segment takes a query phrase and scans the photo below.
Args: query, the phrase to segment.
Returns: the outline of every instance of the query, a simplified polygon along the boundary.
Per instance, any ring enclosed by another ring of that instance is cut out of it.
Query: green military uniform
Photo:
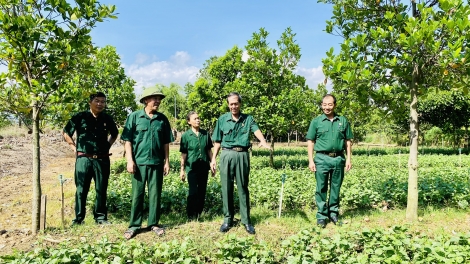
[[[212,142],[207,131],[200,128],[198,135],[196,135],[190,128],[181,136],[180,151],[182,153],[186,153],[187,157],[185,163],[185,171],[186,171],[189,188],[187,200],[187,214],[189,219],[197,216],[202,213],[204,206],[207,184],[208,178],[208,174],[210,167],[210,158],[207,153],[213,146]]]
[[[145,192],[145,185],[148,181],[149,212],[148,221],[148,227],[157,226],[160,218],[161,197],[163,178],[163,169],[165,156],[164,145],[174,141],[169,121],[166,116],[158,112],[154,114],[152,118],[147,115],[143,109],[132,113],[128,117],[122,134],[121,139],[125,141],[129,141],[132,145],[132,149],[133,159],[137,167],[137,171],[133,174],[132,183],[132,202],[130,224],[129,229],[136,230],[141,227],[143,212],[143,207]]]
[[[222,153],[220,157],[220,166],[219,166],[222,188],[224,223],[231,225],[233,224],[234,211],[233,196],[234,180],[236,180],[240,206],[241,222],[246,225],[251,224],[250,215],[250,206],[248,185],[249,181],[250,164],[249,155],[247,151],[250,146],[250,134],[258,130],[258,126],[252,116],[240,113],[238,122],[232,119],[232,114],[229,112],[220,117],[217,122],[212,137],[212,141],[221,143]],[[234,151],[236,147],[240,151]]]
[[[317,215],[317,219],[326,219],[333,214],[338,215],[339,211],[340,198],[339,195],[344,176],[345,159],[344,152],[346,145],[346,141],[353,138],[352,130],[348,121],[344,116],[335,115],[331,122],[324,114],[311,121],[306,138],[315,142],[314,147],[316,154],[314,160],[316,168],[315,177],[317,182],[316,189],[315,198],[318,209]],[[330,193],[328,201],[326,199],[329,179],[330,181]]]
[[[73,134],[77,131],[77,136],[76,145],[77,155],[75,167],[75,183],[76,187],[75,202],[75,212],[76,216],[74,223],[82,223],[85,217],[86,211],[86,200],[92,178],[95,182],[95,186],[96,196],[94,210],[94,219],[98,222],[107,221],[107,208],[106,204],[108,180],[110,173],[110,165],[109,154],[110,145],[108,141],[108,136],[115,138],[118,134],[117,126],[112,117],[102,112],[95,118],[89,110],[75,115],[68,122],[63,131],[72,138]]]

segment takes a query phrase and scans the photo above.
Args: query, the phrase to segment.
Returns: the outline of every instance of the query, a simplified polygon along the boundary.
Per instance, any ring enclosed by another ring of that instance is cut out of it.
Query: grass
[[[28,133],[28,129],[25,127],[19,127],[15,125],[11,126],[8,126],[0,129],[0,137],[6,138],[13,137],[25,137]]]

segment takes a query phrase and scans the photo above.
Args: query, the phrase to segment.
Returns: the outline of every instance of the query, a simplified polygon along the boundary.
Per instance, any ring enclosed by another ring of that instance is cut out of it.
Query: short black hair
[[[335,106],[336,104],[336,99],[334,95],[330,94],[325,94],[327,95],[323,96],[321,103],[323,103],[323,100],[327,97],[332,97],[334,101]]]
[[[106,95],[104,93],[100,92],[96,92],[96,93],[90,95],[89,99],[90,103],[92,101],[97,97],[102,97],[106,98]]]
[[[190,111],[187,115],[186,119],[189,123],[190,120],[190,116],[194,114],[198,114],[197,113],[196,111]]]
[[[238,98],[238,102],[241,103],[242,103],[242,98],[240,94],[236,92],[232,92],[228,94],[227,97],[227,101],[228,103],[228,98],[233,96],[237,96]]]

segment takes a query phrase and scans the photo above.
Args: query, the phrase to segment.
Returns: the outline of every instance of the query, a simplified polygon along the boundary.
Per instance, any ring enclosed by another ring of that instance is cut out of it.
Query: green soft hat
[[[153,88],[148,88],[144,90],[139,100],[143,105],[144,103],[144,99],[151,96],[158,95],[162,96],[162,99],[166,97],[165,96],[161,91],[161,90],[156,87],[151,87]]]

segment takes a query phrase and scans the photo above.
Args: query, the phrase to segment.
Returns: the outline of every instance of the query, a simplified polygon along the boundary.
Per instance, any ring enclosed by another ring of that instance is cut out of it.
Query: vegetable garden
[[[353,158],[353,169],[346,174],[341,193],[342,201],[342,218],[346,222],[341,228],[330,225],[324,230],[304,222],[295,234],[269,239],[261,239],[259,235],[254,236],[242,235],[231,231],[227,234],[222,234],[212,243],[201,246],[199,237],[177,235],[170,240],[158,241],[149,244],[136,238],[130,241],[119,238],[107,238],[106,233],[96,241],[75,243],[65,242],[53,247],[39,246],[35,251],[0,257],[0,261],[19,263],[129,263],[337,263],[464,263],[470,261],[470,233],[453,233],[435,234],[422,230],[412,230],[406,226],[397,226],[366,228],[355,228],[347,223],[347,219],[353,219],[358,212],[384,211],[405,208],[406,204],[408,170],[406,148],[373,149],[355,148]],[[283,191],[282,218],[296,212],[305,212],[307,218],[315,219],[314,197],[315,179],[308,167],[306,148],[280,148],[275,151],[275,168],[269,167],[269,152],[256,149],[252,151],[250,182],[250,196],[253,209],[268,212],[268,217],[255,217],[255,226],[265,226],[276,220],[278,210],[282,174],[287,175]],[[419,208],[450,208],[467,213],[470,201],[470,157],[466,154],[459,155],[455,149],[420,149],[419,164]],[[130,213],[130,177],[126,170],[125,160],[119,160],[112,165],[113,180],[108,189],[108,204],[113,222],[126,223]],[[179,152],[171,151],[171,174],[165,178],[162,197],[164,214],[171,219],[184,218],[187,184],[180,181],[178,176]],[[221,218],[221,198],[219,180],[217,176],[209,179],[205,218],[219,223]],[[167,233],[178,232],[177,228],[169,227]],[[211,232],[218,232],[214,225],[203,237]],[[280,223],[288,225],[289,220]],[[93,201],[91,196],[87,201]]]

